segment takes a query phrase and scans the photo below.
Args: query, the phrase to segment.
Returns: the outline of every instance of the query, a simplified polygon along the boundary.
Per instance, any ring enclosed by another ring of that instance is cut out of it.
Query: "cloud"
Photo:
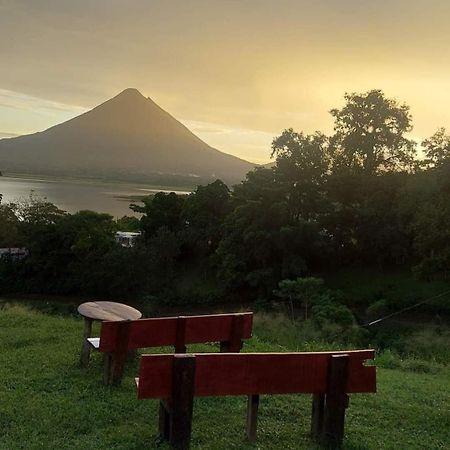
[[[127,87],[134,86],[176,117],[187,119],[193,131],[230,152],[235,151],[249,159],[255,157],[254,149],[270,146],[271,138],[290,126],[303,132],[332,131],[332,121],[328,111],[341,105],[344,92],[382,88],[387,94],[411,105],[416,134],[430,136],[438,126],[450,126],[450,80],[450,34],[448,30],[450,2],[442,0],[381,0],[374,2],[355,0],[284,0],[280,2],[269,0],[224,1],[220,0],[128,0],[78,0],[0,0],[0,121],[2,129],[12,132],[36,131],[67,119],[111,97]]]
[[[264,164],[270,161],[270,151],[271,145],[274,135],[264,131],[234,127],[230,127],[225,125],[199,121],[183,120],[180,121],[199,137],[211,146],[227,153],[229,153],[257,164]]]
[[[198,133],[221,134],[227,134],[230,130],[216,124],[210,124],[212,123],[191,120],[185,119],[187,120],[179,119],[182,123],[194,133]]]
[[[4,89],[0,89],[0,106],[7,108],[11,108],[29,111],[47,111],[80,114],[86,111],[86,108],[40,98],[18,92],[8,90]]]

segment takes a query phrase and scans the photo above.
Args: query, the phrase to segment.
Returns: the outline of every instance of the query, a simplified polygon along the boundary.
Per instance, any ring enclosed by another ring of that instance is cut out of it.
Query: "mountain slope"
[[[144,97],[138,90],[129,88],[110,100],[75,118],[38,133],[0,140],[0,170],[44,174],[115,178],[132,180],[151,181],[163,177],[182,178],[194,182],[221,178],[229,182],[236,182],[242,179],[255,165],[248,162],[210,147],[169,114],[163,110],[150,99]]]

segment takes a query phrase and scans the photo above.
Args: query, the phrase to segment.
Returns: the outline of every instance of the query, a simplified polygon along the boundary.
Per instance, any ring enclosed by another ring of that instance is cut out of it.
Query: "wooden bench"
[[[103,379],[105,384],[120,384],[128,352],[142,348],[174,346],[176,353],[185,353],[187,344],[215,342],[220,342],[220,351],[225,352],[239,352],[242,347],[242,341],[251,337],[253,322],[253,312],[240,313],[153,318],[125,321],[104,321],[101,325],[100,337],[86,339],[92,347],[104,353],[104,372]]]
[[[139,399],[163,399],[160,408],[159,429],[161,437],[169,440],[172,448],[184,450],[189,448],[192,423],[193,397],[198,396],[219,396],[248,395],[247,420],[247,437],[251,443],[256,440],[256,428],[259,399],[259,394],[291,394],[304,393],[313,394],[313,399],[311,433],[314,440],[322,445],[335,448],[341,445],[344,433],[344,422],[349,393],[376,393],[376,367],[364,365],[365,361],[374,359],[374,349],[343,352],[296,353],[251,353],[225,354],[215,353],[176,355],[142,355],[139,376],[136,380]]]

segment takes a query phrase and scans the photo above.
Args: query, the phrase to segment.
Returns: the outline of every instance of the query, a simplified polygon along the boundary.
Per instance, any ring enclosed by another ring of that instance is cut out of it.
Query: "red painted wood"
[[[166,346],[176,345],[177,317],[165,317],[163,318],[140,319],[132,322],[128,350],[140,348]],[[216,315],[182,316],[186,322],[185,339],[185,344],[189,344],[209,342],[217,342],[229,340],[232,334],[232,325],[233,317],[237,314],[220,314]],[[99,351],[110,352],[115,350],[117,337],[118,323],[106,321],[102,322]],[[238,313],[243,315],[243,334],[242,339],[246,339],[250,338],[252,334],[253,318],[253,313],[250,312],[246,313]]]
[[[196,354],[195,396],[249,395],[254,394],[325,393],[327,388],[327,376],[331,355],[349,354],[349,375],[346,393],[376,392],[376,368],[372,366],[364,366],[364,361],[374,359],[374,350],[358,350],[345,352],[291,353],[258,353],[228,354],[221,353],[207,354]],[[139,398],[171,398],[172,365],[175,355],[143,355],[141,361],[138,395]]]

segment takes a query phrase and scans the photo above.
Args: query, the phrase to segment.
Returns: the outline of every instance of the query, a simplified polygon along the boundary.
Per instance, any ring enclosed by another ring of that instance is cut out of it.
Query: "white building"
[[[129,232],[117,231],[115,235],[116,242],[120,243],[123,247],[133,247],[138,237],[141,236],[141,232]]]

